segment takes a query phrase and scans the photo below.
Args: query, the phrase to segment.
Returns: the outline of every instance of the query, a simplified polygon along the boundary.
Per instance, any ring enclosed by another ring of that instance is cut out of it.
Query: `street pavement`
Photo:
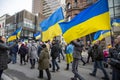
[[[4,80],[47,80],[47,77],[45,71],[44,74],[44,79],[39,79],[38,76],[38,72],[39,74],[37,67],[37,63],[35,69],[30,69],[30,65],[28,62],[27,65],[20,65],[19,60],[19,56],[18,58],[18,62],[15,64],[10,63],[9,65],[9,69],[8,69],[5,71],[3,76]],[[90,63],[85,65],[86,66],[83,66],[81,61],[80,60],[79,69],[78,67],[79,73],[79,74],[85,78],[85,80],[103,80],[100,78],[104,76],[101,70],[98,70],[96,76],[97,77],[93,77],[89,75],[90,71],[91,73],[93,69],[93,64],[91,61]],[[70,80],[70,78],[74,76],[72,72],[71,66],[70,65],[70,70],[68,71],[65,70],[66,64],[67,63],[63,60],[62,59],[60,64],[59,62],[60,68],[60,70],[59,71],[54,73],[52,72],[51,72],[52,78],[52,80]],[[111,74],[110,76],[111,69],[109,68],[107,69],[106,69],[110,77],[111,80]],[[84,59],[86,60],[87,54],[85,51],[83,54]],[[50,70],[51,71],[51,67]]]

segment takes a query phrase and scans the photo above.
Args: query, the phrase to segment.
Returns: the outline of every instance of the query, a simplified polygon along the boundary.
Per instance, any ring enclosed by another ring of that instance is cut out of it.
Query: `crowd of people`
[[[45,70],[48,78],[48,80],[52,80],[51,72],[55,73],[55,72],[60,70],[60,66],[57,62],[61,62],[61,58],[66,61],[66,66],[65,70],[69,70],[69,66],[73,67],[72,68],[72,71],[74,75],[75,76],[71,77],[71,80],[86,80],[79,74],[78,69],[79,62],[80,60],[83,62],[83,66],[88,63],[90,62],[90,57],[93,63],[94,61],[93,70],[90,74],[89,72],[90,75],[95,77],[98,68],[102,70],[104,74],[104,77],[101,78],[104,80],[110,80],[109,76],[105,69],[108,65],[111,66],[112,72],[112,80],[120,80],[120,41],[120,36],[117,37],[114,41],[114,43],[112,47],[110,44],[106,47],[105,48],[101,46],[101,42],[100,41],[96,41],[93,45],[89,42],[88,41],[87,46],[84,46],[82,39],[79,39],[75,40],[68,44],[63,44],[61,41],[57,40],[53,40],[51,43],[50,41],[44,42],[39,42],[37,43],[33,40],[28,42],[20,42],[17,40],[16,40],[13,42],[9,43],[9,45],[6,44],[5,39],[3,36],[0,36],[0,80],[2,80],[1,77],[2,74],[5,69],[7,69],[7,64],[10,62],[9,59],[10,58],[12,64],[16,64],[17,62],[17,55],[21,56],[20,57],[20,65],[26,65],[29,61],[31,65],[30,68],[30,69],[34,69],[37,61],[38,65],[38,67],[39,73],[38,78],[44,78],[43,75],[43,70]],[[83,57],[82,56],[82,51],[84,51],[87,50],[88,54],[87,61],[84,61]],[[49,68],[52,68],[52,71],[50,72]],[[72,65],[72,66],[70,65],[71,63]]]

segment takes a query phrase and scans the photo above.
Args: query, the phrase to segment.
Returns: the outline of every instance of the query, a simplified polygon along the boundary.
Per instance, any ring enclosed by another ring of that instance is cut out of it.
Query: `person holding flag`
[[[13,45],[9,46],[6,44],[6,38],[4,36],[0,36],[0,80],[2,80],[1,77],[4,70],[8,68],[8,65],[6,64],[8,64],[10,59],[9,59],[7,50],[9,50],[13,47],[18,43],[18,40],[16,40],[16,41]]]

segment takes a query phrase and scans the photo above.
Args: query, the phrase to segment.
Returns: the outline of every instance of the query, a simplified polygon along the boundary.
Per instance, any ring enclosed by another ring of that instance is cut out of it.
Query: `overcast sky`
[[[1,16],[7,13],[11,15],[12,15],[24,9],[25,9],[31,12],[32,10],[32,0],[0,0],[0,16]]]

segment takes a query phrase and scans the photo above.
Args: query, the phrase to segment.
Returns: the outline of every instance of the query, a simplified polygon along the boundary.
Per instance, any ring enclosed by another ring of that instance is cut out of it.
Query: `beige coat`
[[[39,56],[38,69],[41,70],[49,68],[49,60],[50,58],[49,53],[47,48],[43,48],[43,49],[40,54]]]

